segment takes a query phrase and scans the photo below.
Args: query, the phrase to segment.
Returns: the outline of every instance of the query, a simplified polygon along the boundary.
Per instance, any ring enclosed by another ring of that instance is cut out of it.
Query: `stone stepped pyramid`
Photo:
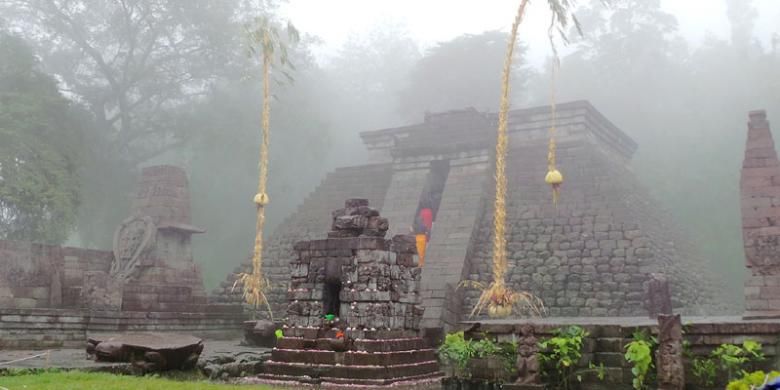
[[[558,137],[559,164],[565,176],[562,197],[557,209],[552,205],[550,190],[544,183],[548,134],[551,123],[550,108],[546,106],[511,111],[509,121],[509,221],[510,283],[517,289],[529,290],[542,297],[552,316],[621,316],[646,315],[644,289],[651,272],[669,276],[675,308],[690,314],[736,312],[735,297],[723,297],[720,278],[674,221],[674,217],[652,200],[630,169],[630,161],[638,145],[585,100],[558,104],[556,125]],[[293,242],[321,237],[330,222],[328,213],[348,197],[365,197],[389,220],[390,235],[407,234],[437,168],[446,165],[447,171],[421,277],[421,294],[424,308],[423,327],[450,327],[467,318],[478,292],[457,287],[461,280],[487,281],[491,274],[490,262],[493,186],[493,157],[497,114],[466,109],[426,115],[422,123],[361,133],[372,164],[341,169],[329,174],[301,207],[276,230],[265,253],[268,276],[274,285],[270,298],[275,312],[283,311],[287,303],[284,291],[288,283]],[[228,293],[235,277],[229,276],[220,290],[221,299],[239,301],[238,293]]]
[[[373,164],[362,166],[339,168],[327,175],[319,185],[304,201],[297,210],[280,224],[267,241],[264,251],[264,270],[272,285],[272,290],[268,296],[274,313],[282,313],[286,311],[287,287],[290,277],[289,262],[294,256],[293,246],[295,242],[325,237],[331,223],[330,211],[342,206],[345,198],[366,198],[377,208],[381,208],[392,171],[389,164]],[[219,302],[242,302],[240,287],[231,292],[237,273],[251,271],[251,260],[247,260],[241,265],[235,268],[212,294],[212,300]]]
[[[566,177],[557,207],[553,205],[550,190],[542,181],[546,168],[546,144],[512,148],[508,158],[508,167],[525,167],[511,170],[509,176],[508,225],[509,283],[517,289],[529,291],[542,298],[551,316],[647,316],[645,304],[645,285],[651,273],[660,273],[669,277],[675,310],[698,315],[721,313],[727,310],[728,299],[717,294],[721,282],[658,204],[651,199],[630,171],[599,145],[579,142],[559,142],[557,164]],[[493,218],[491,204],[484,212],[470,262],[467,279],[487,283],[490,277]],[[469,313],[478,299],[478,291],[470,290],[462,302],[462,313]]]

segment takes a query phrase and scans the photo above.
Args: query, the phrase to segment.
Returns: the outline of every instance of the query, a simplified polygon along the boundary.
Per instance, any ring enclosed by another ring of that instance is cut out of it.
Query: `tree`
[[[0,32],[0,58],[4,59],[0,64],[0,238],[33,241],[58,244],[64,241],[73,227],[80,198],[78,167],[81,140],[78,118],[70,102],[59,93],[56,81],[41,71],[38,63],[29,47],[20,38]]]
[[[500,65],[503,61],[507,34],[500,31],[487,31],[476,35],[468,34],[457,37],[450,41],[440,43],[427,51],[411,70],[407,87],[400,93],[399,106],[400,113],[407,119],[419,119],[425,111],[442,111],[470,107],[485,111],[494,110],[498,100],[494,92],[501,87]],[[522,66],[521,57],[526,47],[521,46],[517,49],[520,55],[514,59],[512,67],[513,88],[519,89],[525,86],[529,71]]]
[[[333,146],[331,152],[333,164],[352,164],[366,151],[358,135],[358,132],[399,125],[402,121],[397,109],[398,95],[407,83],[410,69],[420,56],[416,42],[412,39],[404,25],[392,22],[387,22],[377,25],[370,31],[364,34],[350,36],[334,57],[329,59],[322,67],[325,75],[322,86],[333,93],[322,102],[332,113],[331,122],[334,134],[343,140]]]
[[[80,213],[79,233],[89,244],[101,246],[108,244],[113,228],[127,213],[126,195],[132,188],[137,166],[183,146],[188,140],[188,129],[178,125],[181,119],[176,113],[182,107],[204,97],[221,77],[242,72],[242,54],[237,40],[240,36],[241,16],[248,8],[258,13],[272,9],[273,5],[256,6],[241,1],[175,0],[6,0],[0,8],[11,29],[21,32],[33,42],[45,68],[61,80],[63,91],[88,108],[95,122],[95,132],[88,139],[94,158],[86,161],[85,188],[85,206]]]

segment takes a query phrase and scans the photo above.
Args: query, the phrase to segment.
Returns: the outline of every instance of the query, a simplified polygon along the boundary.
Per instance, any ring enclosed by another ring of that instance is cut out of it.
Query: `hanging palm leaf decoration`
[[[256,206],[256,232],[253,251],[252,264],[252,272],[239,274],[233,288],[240,284],[243,290],[243,295],[246,303],[253,306],[255,310],[262,304],[266,305],[270,318],[273,319],[273,314],[265,293],[270,286],[268,279],[263,276],[262,267],[263,233],[265,218],[265,208],[269,202],[267,191],[270,127],[270,81],[271,69],[278,57],[281,72],[291,81],[291,76],[285,71],[284,67],[295,69],[288,59],[287,44],[296,44],[299,40],[299,34],[291,23],[286,24],[287,39],[283,40],[276,26],[267,17],[261,17],[246,31],[250,41],[249,53],[254,56],[259,54],[262,58],[263,95],[262,116],[262,138],[260,147],[259,176],[257,193],[254,197],[254,202]]]
[[[493,279],[491,283],[486,285],[475,281],[465,281],[460,284],[477,288],[482,291],[477,303],[473,309],[471,315],[479,314],[487,309],[489,317],[500,318],[509,316],[516,310],[532,315],[542,315],[545,311],[543,303],[539,298],[528,292],[517,292],[506,285],[507,260],[506,239],[506,196],[507,192],[506,159],[508,144],[507,128],[509,105],[509,82],[518,28],[529,0],[521,0],[511,31],[504,63],[502,78],[502,88],[498,120],[496,151],[496,184],[494,213],[493,255],[492,259]],[[557,52],[551,35],[555,26],[565,39],[563,31],[568,25],[569,17],[568,10],[573,4],[573,0],[547,0],[553,15],[549,30],[551,44],[557,61]],[[564,179],[555,166],[555,153],[554,126],[552,126],[548,159],[548,174],[546,178],[556,191]],[[572,14],[571,18],[580,31],[579,24]]]
[[[564,43],[569,43],[565,31],[568,27],[570,18],[579,34],[582,35],[581,25],[574,15],[567,10],[575,6],[575,0],[547,0],[551,11],[551,20],[548,29],[548,37],[553,54],[551,74],[551,91],[550,98],[551,120],[551,125],[549,129],[549,137],[547,163],[548,167],[547,173],[545,176],[545,181],[552,189],[553,203],[556,207],[560,196],[560,190],[564,179],[562,173],[557,169],[556,158],[557,147],[556,140],[556,83],[558,70],[560,63],[557,49],[554,38],[554,32],[557,31]]]

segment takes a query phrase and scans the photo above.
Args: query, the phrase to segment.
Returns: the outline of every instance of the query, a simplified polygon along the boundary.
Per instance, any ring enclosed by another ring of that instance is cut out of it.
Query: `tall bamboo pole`
[[[507,269],[506,234],[506,195],[507,189],[506,166],[506,159],[508,143],[507,127],[509,106],[510,76],[513,57],[516,44],[518,27],[522,21],[523,16],[528,0],[522,0],[518,9],[512,28],[508,43],[504,64],[502,80],[502,89],[500,102],[497,135],[496,152],[496,186],[494,208],[493,271],[493,283],[497,286],[503,286],[505,282],[505,276]]]

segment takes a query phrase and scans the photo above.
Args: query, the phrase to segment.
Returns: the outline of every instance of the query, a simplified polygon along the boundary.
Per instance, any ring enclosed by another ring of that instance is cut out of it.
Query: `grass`
[[[59,390],[122,390],[126,389],[151,390],[163,389],[168,390],[272,390],[274,387],[255,385],[235,385],[211,383],[205,380],[183,381],[151,376],[140,377],[136,376],[118,375],[106,373],[93,373],[77,371],[65,371],[61,372],[24,373],[16,375],[0,376],[0,390],[44,389]]]

